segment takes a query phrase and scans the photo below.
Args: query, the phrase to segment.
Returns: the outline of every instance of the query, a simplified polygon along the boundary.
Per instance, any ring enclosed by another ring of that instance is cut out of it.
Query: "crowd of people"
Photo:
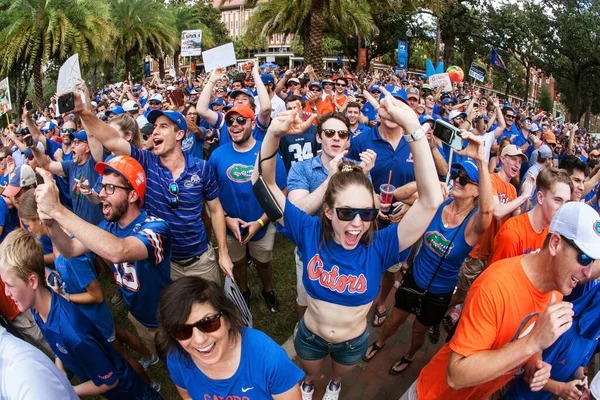
[[[585,369],[598,348],[600,322],[600,217],[598,213],[600,144],[582,128],[529,105],[506,102],[482,88],[459,82],[451,91],[431,87],[422,76],[389,70],[354,75],[345,70],[314,70],[311,66],[286,70],[261,70],[257,62],[240,69],[220,68],[193,76],[112,83],[93,93],[83,82],[70,93],[73,108],[59,116],[56,97],[44,110],[22,109],[21,119],[2,131],[0,233],[0,399],[65,399],[98,394],[109,399],[160,399],[160,388],[145,371],[163,361],[182,399],[312,399],[327,356],[332,362],[323,400],[343,399],[342,382],[359,362],[370,362],[413,314],[410,346],[389,369],[391,375],[403,374],[428,339],[436,345],[444,335],[446,341],[401,399],[514,399],[587,398],[599,383],[589,384]],[[246,275],[254,269],[261,281],[264,306],[272,313],[297,313],[298,323],[292,333],[297,364],[268,335],[244,325],[243,310],[222,290],[223,275],[234,280],[249,310],[254,301]],[[274,282],[271,264],[277,230],[295,244],[296,311],[280,307],[277,290],[294,290]],[[136,334],[116,324],[108,304],[123,301]],[[105,298],[98,276],[108,269],[120,291],[111,299]],[[435,127],[442,122],[455,127],[461,146],[443,142]],[[386,299],[394,291],[394,309],[386,309]],[[371,336],[368,324],[379,329]]]

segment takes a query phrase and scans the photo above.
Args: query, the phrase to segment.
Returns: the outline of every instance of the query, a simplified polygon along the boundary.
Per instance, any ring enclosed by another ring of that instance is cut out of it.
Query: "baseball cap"
[[[197,90],[195,88],[191,88],[187,90],[189,95],[194,95],[198,94]]]
[[[333,80],[329,79],[323,79],[322,82],[322,84],[332,84],[332,85],[334,84]]]
[[[37,122],[38,124],[43,122],[46,123],[47,121],[46,117],[43,116],[36,120],[36,124]]]
[[[309,90],[312,87],[319,87],[317,88],[322,89],[322,87],[321,83],[317,82],[311,82],[309,85]]]
[[[231,109],[225,114],[225,119],[229,118],[232,114],[236,113],[242,116],[242,117],[249,118],[253,120],[255,119],[255,115],[251,108],[247,106],[236,106]]]
[[[596,211],[587,204],[573,201],[565,204],[557,211],[550,224],[549,233],[557,233],[573,241],[585,254],[594,259],[600,259],[600,217]]]
[[[531,126],[530,131],[532,132],[536,132],[540,130],[540,128],[538,124],[534,123],[532,123]]]
[[[175,90],[175,87],[171,85],[170,85],[165,88],[169,91],[171,91]]]
[[[554,133],[550,131],[546,131],[544,134],[544,139],[547,143],[556,144],[556,137]]]
[[[420,94],[418,89],[413,87],[411,87],[406,90],[407,98],[414,98],[418,99],[420,98]]]
[[[372,85],[369,90],[371,92],[375,91],[379,91],[381,90],[379,85]]]
[[[129,112],[133,111],[137,111],[139,110],[139,106],[138,105],[135,101],[131,100],[129,100],[125,102],[122,107],[124,111]]]
[[[185,119],[182,114],[176,111],[171,111],[153,110],[146,116],[148,121],[153,125],[159,117],[163,115],[175,123],[179,128],[185,132],[187,132],[187,124]]]
[[[389,85],[385,87],[388,92],[394,97],[401,100],[402,100],[405,104],[407,99],[407,95],[405,90],[399,86],[395,85]]]
[[[478,170],[476,163],[471,159],[466,160],[459,163],[452,164],[452,169],[457,169],[461,166],[465,171],[470,180],[476,183],[479,183],[479,179]]]
[[[27,157],[32,157],[34,156],[32,151],[30,148],[26,148],[22,153]],[[43,144],[41,142],[37,142],[37,140],[35,144],[37,148],[37,149],[41,151],[43,153],[45,152],[45,148]]]
[[[266,85],[267,84],[274,84],[274,78],[272,75],[268,74],[262,74],[261,77],[262,82]]]
[[[443,105],[450,104],[450,103],[455,104],[456,104],[454,100],[450,98],[445,98],[442,102]]]
[[[37,183],[37,178],[35,172],[28,164],[24,164],[18,167],[17,167],[13,176],[10,180],[8,185],[4,191],[2,195],[9,197],[13,197],[18,194],[21,188],[34,185]]]
[[[83,130],[80,131],[71,133],[72,139],[77,139],[81,141],[85,141],[87,142],[88,140],[86,132]]]
[[[111,114],[118,115],[126,113],[122,106],[116,106],[111,109],[106,111],[105,114],[106,116],[110,116]]]
[[[435,119],[429,115],[427,114],[423,114],[419,116],[419,123],[422,125],[429,122],[435,122]]]
[[[134,88],[134,90],[138,91],[141,90],[141,86],[139,85],[135,85]]]
[[[510,145],[505,146],[502,151],[501,156],[520,156],[523,158],[523,162],[527,162],[528,158],[517,146],[513,144],[508,144]]]
[[[46,131],[51,130],[57,127],[56,126],[51,120],[50,122],[46,122],[46,123],[42,129],[40,130],[42,131]]]
[[[544,144],[538,149],[538,157],[543,157],[541,158],[548,159],[553,158],[553,153],[549,146],[548,146]]]
[[[157,93],[156,93],[148,100],[151,101],[155,101],[162,102],[163,100],[163,96],[161,94]]]
[[[424,90],[428,90],[430,91],[432,90],[431,85],[427,84],[424,84],[420,87]]]
[[[230,98],[235,99],[238,95],[243,94],[250,97],[250,98],[254,98],[254,96],[252,92],[249,89],[245,88],[243,89],[236,90],[230,93],[229,97],[232,97]]]
[[[287,85],[289,85],[289,83],[293,82],[299,84],[300,84],[300,83],[299,79],[295,78],[290,78],[289,80],[288,78]]]
[[[450,121],[458,117],[462,117],[463,119],[467,117],[467,114],[464,112],[459,111],[461,110],[453,110],[449,113],[449,117],[448,118]]]
[[[210,103],[211,107],[213,105],[224,105],[225,103],[223,99],[221,98],[216,98]]]

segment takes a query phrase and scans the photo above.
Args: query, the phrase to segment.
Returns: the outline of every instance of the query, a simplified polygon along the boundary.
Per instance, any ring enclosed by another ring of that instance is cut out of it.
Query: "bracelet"
[[[65,295],[66,300],[69,302],[70,302],[70,295],[71,294],[67,293]]]
[[[260,217],[257,221],[262,226],[260,227],[264,227],[265,225],[265,224]]]

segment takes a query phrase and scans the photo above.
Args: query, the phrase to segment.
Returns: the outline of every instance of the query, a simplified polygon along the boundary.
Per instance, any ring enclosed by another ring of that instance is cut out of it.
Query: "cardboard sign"
[[[203,61],[206,72],[209,72],[216,68],[221,67],[226,67],[231,65],[235,65],[237,64],[233,43],[229,43],[209,50],[204,51],[202,54]]]
[[[8,77],[0,81],[0,116],[12,109],[12,105],[10,97],[10,89],[9,84]]]
[[[437,74],[429,76],[429,85],[433,88],[431,89],[436,89],[439,87],[443,87],[443,91],[452,91],[452,84],[449,77],[448,73],[440,73],[442,74]]]
[[[250,311],[247,306],[240,290],[235,282],[227,275],[225,278],[224,290],[227,297],[235,303],[239,310],[242,316],[244,323],[247,327],[252,328],[252,316]]]
[[[485,78],[486,72],[486,68],[475,62],[473,62],[470,67],[468,75],[476,80],[480,82],[483,82]]]
[[[181,57],[198,56],[202,54],[201,46],[202,30],[188,30],[186,31],[182,31],[181,38]]]
[[[65,92],[73,91],[79,83],[81,79],[81,73],[78,54],[75,54],[66,60],[64,64],[60,67],[58,75],[57,84],[57,95]]]

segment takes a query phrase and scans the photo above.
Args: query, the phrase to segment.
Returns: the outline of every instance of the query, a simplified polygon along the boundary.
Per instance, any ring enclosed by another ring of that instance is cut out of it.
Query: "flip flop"
[[[379,312],[376,305],[375,310],[375,311],[372,318],[371,323],[372,326],[377,328],[382,326],[387,318],[388,311],[390,311],[386,309],[384,312]],[[379,320],[378,324],[375,322],[377,317]]]
[[[374,342],[369,348],[366,353],[363,357],[363,361],[368,362],[374,358],[380,350],[384,348],[385,344],[381,347],[377,345],[377,342]],[[369,357],[368,356],[372,354],[372,355],[373,356]]]
[[[393,364],[389,371],[389,374],[394,375],[399,375],[405,371],[409,366],[412,362],[414,360],[409,360],[404,357],[401,357],[403,358],[399,361],[399,365],[397,361],[394,365]],[[402,367],[403,365],[407,365],[403,369],[399,370],[398,367]],[[395,368],[397,365],[398,368]]]

